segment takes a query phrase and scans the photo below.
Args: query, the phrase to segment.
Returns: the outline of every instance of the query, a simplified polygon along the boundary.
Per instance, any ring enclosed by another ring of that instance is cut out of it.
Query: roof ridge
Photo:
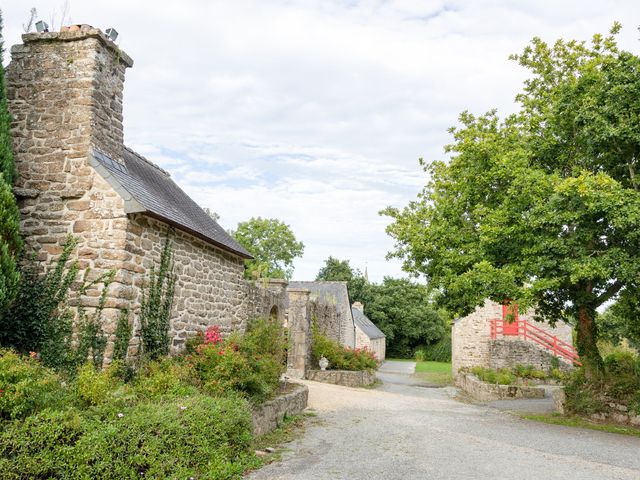
[[[128,151],[146,163],[150,166],[153,167],[161,172],[168,177],[172,177],[171,176],[169,172],[140,154],[129,147],[125,145],[123,145],[124,149]]]

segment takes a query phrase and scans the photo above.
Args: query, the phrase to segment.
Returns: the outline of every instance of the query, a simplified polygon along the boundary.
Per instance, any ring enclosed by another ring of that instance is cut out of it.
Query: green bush
[[[637,360],[638,360],[634,354],[628,351],[618,350],[608,355],[604,359],[604,363],[607,374],[614,376],[618,375],[629,376],[636,376],[637,374],[636,370]]]
[[[603,387],[602,383],[598,381],[588,381],[585,376],[584,369],[580,368],[567,378],[564,389],[566,398],[565,403],[566,412],[585,415],[591,415],[605,410],[605,405],[600,397]]]
[[[496,370],[486,367],[477,366],[471,368],[470,371],[481,380],[487,383],[503,385],[511,385],[517,381],[517,377],[508,369],[502,369]]]
[[[312,360],[316,366],[323,355],[329,362],[328,369],[358,371],[372,371],[378,368],[379,363],[376,358],[374,353],[365,348],[360,348],[354,349],[342,346],[337,342],[323,334],[315,323],[312,328]]]
[[[215,327],[210,328],[204,336],[203,343],[195,348],[196,353],[187,357],[187,361],[192,364],[199,379],[203,391],[212,395],[220,395],[230,391],[237,391],[255,403],[260,403],[274,395],[279,387],[281,374],[286,370],[285,339],[283,329],[276,319],[257,319],[251,323],[245,335],[233,334],[224,341]]]
[[[198,380],[196,370],[186,362],[179,359],[174,359],[167,358],[160,360],[151,362],[145,365],[134,380],[134,390],[137,395],[145,399],[156,399],[165,396],[184,396],[196,394],[198,390],[196,387]]]
[[[451,346],[451,334],[449,330],[440,340],[439,339],[436,343],[418,348],[415,353],[415,357],[416,361],[427,361],[450,362],[452,353]]]
[[[516,376],[520,378],[535,379],[540,379],[542,380],[547,378],[547,375],[544,371],[536,369],[533,365],[525,365],[518,364],[514,367],[513,372]]]
[[[251,418],[247,403],[237,397],[212,398],[204,395],[197,395],[188,398],[163,402],[144,403],[132,406],[105,419],[72,409],[63,411],[45,410],[22,421],[9,422],[0,434],[0,453],[3,478],[66,478],[137,479],[141,477],[155,479],[174,478],[185,479],[191,477],[217,479],[240,478],[243,472],[255,463],[250,451],[251,437]]]
[[[117,366],[115,365],[98,372],[93,364],[88,362],[80,368],[75,383],[75,389],[76,397],[82,405],[89,406],[94,406],[102,404],[112,399],[113,392],[118,388],[120,382],[117,376]]]
[[[23,418],[42,408],[61,405],[66,401],[67,393],[56,374],[44,367],[35,359],[20,355],[10,350],[0,350],[0,418],[11,419]]]

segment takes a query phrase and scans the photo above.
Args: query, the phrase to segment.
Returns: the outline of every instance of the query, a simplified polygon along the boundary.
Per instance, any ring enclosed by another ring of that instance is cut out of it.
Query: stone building
[[[364,313],[364,308],[363,304],[359,302],[354,302],[351,308],[355,326],[355,342],[356,348],[366,348],[374,353],[379,361],[384,361],[386,353],[386,338],[384,334]]]
[[[171,324],[172,350],[179,350],[186,337],[213,324],[220,325],[223,331],[244,330],[249,317],[270,313],[284,321],[286,305],[286,284],[272,282],[265,286],[248,284],[243,278],[244,262],[251,255],[176,185],[167,172],[123,144],[123,93],[125,70],[133,65],[132,59],[99,30],[86,25],[77,25],[60,32],[31,33],[23,35],[23,44],[11,48],[12,59],[7,71],[8,106],[14,118],[12,129],[16,165],[19,174],[15,189],[21,213],[21,226],[28,246],[39,252],[38,259],[46,264],[59,256],[66,238],[71,234],[78,239],[77,253],[82,267],[90,267],[93,278],[112,269],[116,271],[115,281],[108,287],[104,331],[112,336],[120,309],[130,309],[134,320],[141,300],[143,284],[152,266],[157,262],[166,239],[171,238],[177,278],[174,309]],[[99,290],[89,290],[80,301],[88,307],[97,305]],[[110,340],[105,354],[108,359],[113,345]]]
[[[310,292],[310,313],[312,318],[326,335],[344,346],[355,348],[356,344],[356,329],[350,306],[347,283],[343,281],[291,281],[288,288],[305,289]]]
[[[563,368],[571,368],[572,362],[570,357],[575,354],[572,338],[572,326],[559,320],[554,327],[546,323],[536,322],[533,318],[535,312],[531,311],[524,314],[513,313],[502,305],[488,300],[471,314],[455,321],[452,328],[452,371],[455,376],[462,367],[482,366],[496,369],[515,366],[516,364],[533,365],[538,369],[549,370],[554,363],[554,356]],[[554,337],[556,346],[554,355]]]

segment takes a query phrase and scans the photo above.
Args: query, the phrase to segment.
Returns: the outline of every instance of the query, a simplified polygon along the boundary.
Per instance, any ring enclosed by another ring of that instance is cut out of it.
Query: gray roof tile
[[[234,239],[181,189],[170,177],[168,173],[135,152],[125,147],[124,152],[124,165],[97,151],[93,152],[93,164],[99,173],[105,177],[125,200],[131,205],[128,211],[147,213],[200,238],[207,242],[244,258],[251,258],[250,253]],[[114,179],[117,185],[113,184]]]
[[[364,313],[357,309],[352,307],[352,313],[355,324],[371,339],[381,338],[385,337],[384,333],[367,317]]]

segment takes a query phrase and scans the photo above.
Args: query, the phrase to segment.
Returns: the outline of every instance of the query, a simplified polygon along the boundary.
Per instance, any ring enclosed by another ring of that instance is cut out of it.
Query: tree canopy
[[[254,217],[247,221],[239,223],[236,230],[231,233],[239,243],[249,251],[254,258],[246,261],[246,277],[251,279],[262,278],[279,278],[290,279],[293,273],[293,262],[295,258],[301,257],[304,251],[304,244],[298,241],[288,225],[276,219],[264,219],[260,217]]]
[[[316,281],[346,281],[351,302],[359,301],[362,302],[365,289],[367,285],[367,281],[359,269],[353,269],[350,265],[348,260],[340,260],[331,256],[325,261],[325,265],[321,268],[316,277]]]
[[[12,186],[16,173],[15,169],[10,131],[11,123],[11,116],[8,110],[5,80],[5,73],[3,65],[4,50],[2,34],[2,19],[0,13],[0,312],[11,302],[17,291],[19,276],[16,266],[16,258],[20,252],[22,243],[19,233],[19,213],[12,190]]]
[[[426,286],[411,281],[407,279],[396,279],[389,277],[385,277],[382,284],[374,284],[368,285],[363,294],[364,311],[367,316],[386,336],[387,356],[412,357],[416,348],[437,342],[445,335],[446,329],[445,321],[431,304]]]
[[[578,350],[590,375],[600,372],[602,363],[597,347],[596,308],[620,295],[637,295],[640,279],[640,196],[636,174],[640,144],[640,57],[618,49],[615,37],[621,27],[615,23],[610,36],[595,35],[590,43],[558,40],[552,46],[537,38],[513,59],[532,73],[518,97],[520,111],[500,121],[495,111],[477,117],[465,111],[460,117],[461,126],[450,129],[454,142],[446,147],[450,161],[420,162],[431,178],[417,199],[401,210],[389,207],[382,212],[394,219],[387,231],[397,241],[393,255],[404,259],[405,270],[426,276],[432,286],[441,290],[441,300],[451,312],[467,315],[487,297],[500,302],[509,299],[517,300],[523,308],[535,305],[538,318],[553,322],[562,319],[576,322]]]

